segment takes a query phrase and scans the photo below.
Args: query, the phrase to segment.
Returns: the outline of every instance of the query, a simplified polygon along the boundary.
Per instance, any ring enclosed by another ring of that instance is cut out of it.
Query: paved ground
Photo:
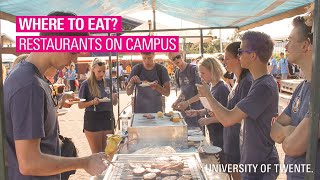
[[[82,131],[83,125],[83,118],[84,110],[78,109],[77,104],[71,107],[69,114],[64,115],[59,117],[60,127],[62,135],[72,138],[79,152],[79,156],[86,156],[91,154],[90,148],[84,135]],[[83,170],[78,170],[75,175],[70,177],[71,180],[87,180],[91,177]],[[120,94],[120,110],[124,108],[130,102],[130,98],[122,91]],[[283,94],[280,98],[280,102],[279,109],[283,109],[286,106],[288,102],[287,98],[291,96]],[[284,154],[282,150],[281,145],[277,145],[278,152],[280,157],[280,163],[283,164]],[[176,94],[175,91],[172,91],[170,96],[167,101],[169,102],[168,104],[174,100]],[[278,178],[280,180],[285,180],[286,178],[285,174],[281,174]],[[115,115],[117,115],[117,108],[115,108]]]

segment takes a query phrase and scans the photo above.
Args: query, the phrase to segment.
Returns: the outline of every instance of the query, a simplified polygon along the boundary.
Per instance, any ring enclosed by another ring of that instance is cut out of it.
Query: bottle
[[[123,135],[127,135],[128,131],[127,133],[128,125],[129,118],[125,111],[123,111],[123,114],[121,118],[122,124],[122,133]]]

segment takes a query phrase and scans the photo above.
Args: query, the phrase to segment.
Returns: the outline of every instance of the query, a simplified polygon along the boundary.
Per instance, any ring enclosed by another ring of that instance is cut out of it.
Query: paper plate
[[[75,104],[86,101],[86,99],[81,99],[78,101],[74,101],[70,102],[69,100],[66,100],[66,103],[71,104]]]
[[[200,141],[204,140],[204,136],[188,136],[188,141]]]
[[[101,102],[111,102],[111,99],[110,99],[106,97],[98,100]]]
[[[61,108],[63,109],[58,109],[57,112],[58,116],[60,116],[64,115],[69,112],[69,109],[67,108]]]
[[[143,87],[147,87],[153,84],[153,82],[142,82],[139,86]]]
[[[188,136],[196,136],[203,135],[203,132],[199,130],[193,131],[195,130],[188,130]]]
[[[202,147],[205,153],[212,154],[216,154],[222,151],[222,149],[220,147],[208,145],[206,145]]]

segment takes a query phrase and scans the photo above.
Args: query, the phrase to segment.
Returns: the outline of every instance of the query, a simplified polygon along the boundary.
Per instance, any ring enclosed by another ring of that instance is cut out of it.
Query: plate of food
[[[107,98],[109,97],[105,97],[101,99],[98,100],[101,102],[111,102],[111,99]]]
[[[69,109],[67,108],[61,108],[63,109],[58,109],[57,112],[58,116],[60,116],[64,115],[69,112]]]
[[[147,87],[155,83],[153,82],[144,81],[138,86],[143,87]]]
[[[66,100],[66,103],[71,104],[75,104],[81,102],[83,102],[87,99],[81,99],[77,97],[74,97],[76,98]]]
[[[188,135],[191,136],[203,135],[203,132],[200,130],[194,130],[196,131],[192,130],[188,130]]]

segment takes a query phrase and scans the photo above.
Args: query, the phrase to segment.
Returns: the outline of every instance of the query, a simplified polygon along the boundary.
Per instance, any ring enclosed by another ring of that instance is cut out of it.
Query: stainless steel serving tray
[[[163,116],[163,118],[147,119],[141,114],[133,114],[131,125],[128,129],[128,138],[129,142],[136,144],[141,144],[139,145],[145,144],[159,146],[187,147],[187,125],[185,121],[182,117],[180,113],[175,112],[174,116],[179,116],[181,119],[181,121],[177,123],[170,121],[170,117]],[[157,114],[151,114],[155,116]]]

